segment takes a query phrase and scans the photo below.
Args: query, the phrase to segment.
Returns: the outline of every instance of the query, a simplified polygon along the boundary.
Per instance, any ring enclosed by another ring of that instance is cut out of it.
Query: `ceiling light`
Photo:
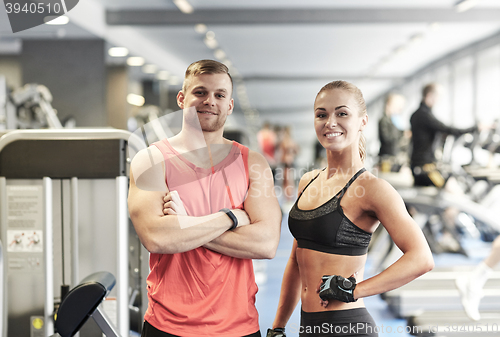
[[[226,54],[222,49],[218,49],[214,51],[214,56],[219,60],[224,60],[226,58]]]
[[[153,64],[148,64],[143,66],[142,71],[147,74],[153,74],[157,72],[157,66]]]
[[[123,57],[127,56],[129,52],[127,48],[123,47],[113,47],[108,50],[108,54],[112,57]]]
[[[464,12],[470,9],[475,6],[476,6],[479,1],[480,0],[460,0],[455,3],[455,8],[457,12]]]
[[[422,42],[424,38],[424,35],[420,33],[419,33],[412,35],[410,38],[410,42],[415,45],[416,45]]]
[[[207,27],[205,24],[196,24],[194,29],[197,33],[202,34],[206,33],[208,28]]]
[[[208,48],[213,49],[217,48],[218,44],[216,40],[214,38],[212,39],[205,38],[204,41],[205,44]]]
[[[129,57],[127,60],[127,65],[132,66],[143,66],[145,62],[145,59],[142,57],[134,56],[136,57]]]
[[[44,17],[44,22],[49,25],[64,25],[69,23],[69,17],[68,17],[64,15],[60,16],[48,16]]]
[[[206,38],[209,39],[215,39],[215,33],[213,31],[209,31],[207,32],[206,33]]]
[[[188,0],[173,0],[174,4],[177,6],[180,11],[186,14],[189,14],[193,12],[193,7],[186,1]]]
[[[207,33],[206,31],[204,42],[208,48],[213,49],[215,49],[218,45],[218,44],[215,38],[215,33],[212,31],[208,31]]]
[[[145,102],[145,98],[143,96],[131,93],[127,95],[127,102],[132,105],[137,106],[143,106]]]
[[[436,31],[440,30],[441,26],[442,25],[438,22],[435,22],[431,24],[430,23],[429,27],[432,31]]]
[[[156,78],[159,80],[168,80],[170,76],[169,72],[164,70],[157,72]]]

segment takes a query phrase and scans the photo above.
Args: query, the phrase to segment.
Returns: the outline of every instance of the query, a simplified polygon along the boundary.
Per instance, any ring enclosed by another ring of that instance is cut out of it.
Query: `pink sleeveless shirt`
[[[201,247],[190,251],[174,254],[150,254],[150,273],[147,279],[148,297],[149,301],[145,320],[158,329],[168,333],[185,337],[208,336],[243,336],[259,331],[258,315],[255,305],[255,296],[258,290],[255,281],[252,260],[233,258]],[[248,148],[234,142],[229,155],[220,163],[209,169],[199,168],[184,158],[165,140],[152,144],[159,148],[165,158],[166,180],[169,190],[178,192],[188,215],[193,216],[203,216],[217,212],[223,208],[242,208],[249,187],[248,164]],[[193,227],[183,230],[193,230]]]

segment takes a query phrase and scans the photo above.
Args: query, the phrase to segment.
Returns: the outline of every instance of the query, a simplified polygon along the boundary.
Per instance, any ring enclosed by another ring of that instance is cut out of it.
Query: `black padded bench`
[[[110,272],[98,272],[88,276],[84,279],[66,295],[58,310],[54,326],[57,333],[50,337],[70,337],[74,336],[88,319],[91,316],[107,337],[120,337],[116,329],[105,314],[99,307],[101,303],[114,286],[116,282],[115,278]]]

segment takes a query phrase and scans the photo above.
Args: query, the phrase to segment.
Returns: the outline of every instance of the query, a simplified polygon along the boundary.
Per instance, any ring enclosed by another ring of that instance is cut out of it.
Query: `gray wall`
[[[59,119],[63,120],[69,116],[74,116],[78,127],[94,127],[107,126],[106,105],[106,78],[105,53],[105,44],[103,40],[25,40],[20,58],[22,66],[22,83],[37,83],[45,85],[53,95],[52,105],[58,112]]]
[[[107,71],[107,97],[106,101],[107,113],[107,125],[120,129],[127,129],[127,119],[130,113],[130,105],[126,102],[126,98],[128,91],[128,74],[126,66],[108,66]]]

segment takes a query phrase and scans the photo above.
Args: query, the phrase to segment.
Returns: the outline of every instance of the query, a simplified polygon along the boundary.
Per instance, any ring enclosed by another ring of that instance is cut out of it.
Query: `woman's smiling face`
[[[355,146],[357,151],[359,131],[363,129],[367,122],[367,118],[360,114],[358,105],[354,97],[349,91],[341,89],[332,89],[323,91],[319,93],[315,101],[314,108],[315,117],[314,122],[315,129],[318,139],[325,149],[333,151],[341,151],[351,146]]]

